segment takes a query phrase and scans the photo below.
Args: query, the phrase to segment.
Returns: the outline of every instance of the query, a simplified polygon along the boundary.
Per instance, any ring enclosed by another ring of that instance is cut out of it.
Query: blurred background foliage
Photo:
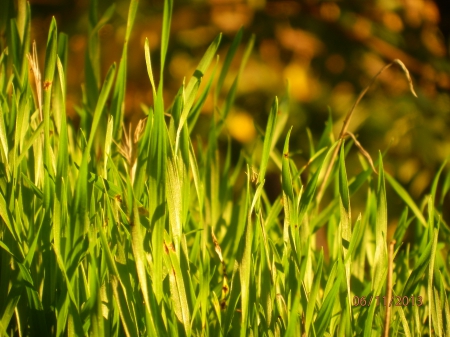
[[[310,157],[307,129],[316,143],[324,129],[330,112],[334,122],[334,133],[337,138],[344,117],[361,91],[384,65],[397,58],[402,60],[411,73],[418,98],[412,96],[403,72],[395,65],[381,75],[356,109],[350,129],[373,158],[377,157],[377,150],[386,151],[385,169],[396,177],[416,200],[428,193],[433,177],[439,166],[450,153],[450,64],[448,55],[449,1],[413,0],[354,0],[330,1],[308,0],[175,0],[164,94],[168,103],[172,101],[185,76],[190,76],[207,47],[218,33],[224,33],[219,53],[222,58],[238,30],[244,26],[244,40],[255,34],[255,46],[240,81],[235,105],[228,119],[224,137],[231,136],[235,161],[241,147],[252,153],[259,127],[265,128],[270,104],[275,96],[290,97],[290,116],[287,125],[294,125],[291,148],[300,150],[293,156],[303,166]],[[85,0],[31,0],[32,25],[31,38],[36,41],[41,62],[43,62],[48,28],[52,15],[57,18],[58,30],[68,34],[69,42],[67,110],[74,123],[78,120],[77,112],[82,100],[85,55],[93,20],[92,15],[100,17],[115,3],[111,18],[97,31],[101,48],[97,54],[104,75],[112,62],[119,63],[125,34],[129,0],[97,0],[97,13],[89,14],[92,2]],[[135,125],[147,106],[151,106],[151,91],[144,60],[144,41],[148,36],[154,65],[158,64],[163,0],[141,1],[129,46],[128,78],[125,111],[126,120]],[[1,0],[1,48],[5,47],[8,27],[7,18],[13,17],[18,4],[11,0]],[[211,94],[203,109],[196,131],[201,135],[207,134],[214,108]],[[348,169],[350,175],[361,170],[357,157],[357,150],[353,149],[349,156]],[[224,87],[229,87],[239,68],[241,56],[236,58]],[[268,184],[278,195],[279,172]],[[245,42],[239,52],[243,55]]]

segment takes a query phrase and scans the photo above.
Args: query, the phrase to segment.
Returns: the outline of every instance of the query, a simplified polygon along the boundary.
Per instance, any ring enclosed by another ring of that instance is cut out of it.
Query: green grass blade
[[[163,77],[166,58],[169,41],[170,32],[170,28],[172,16],[173,4],[173,0],[164,0],[163,22],[162,26],[161,47],[161,56],[160,89],[162,89]]]
[[[85,232],[84,226],[86,211],[88,203],[88,163],[90,155],[90,151],[94,142],[96,131],[103,113],[107,99],[111,89],[115,73],[115,63],[110,68],[106,76],[95,110],[94,116],[88,141],[84,151],[77,181],[75,195],[75,202],[73,210],[74,219],[78,217],[81,222],[79,226],[83,228],[79,228],[75,231],[74,238],[75,240],[78,236],[77,231]]]
[[[248,43],[243,56],[238,73],[228,93],[224,103],[224,106],[221,111],[221,122],[223,123],[228,115],[234,103],[235,98],[239,81],[244,69],[253,49],[254,44],[255,40],[255,36],[253,34]]]
[[[419,208],[417,206],[411,197],[408,193],[393,177],[388,174],[385,174],[385,178],[396,192],[412,211],[417,218],[420,222],[420,223],[426,227],[427,227],[427,223]]]
[[[178,126],[175,147],[175,153],[177,153],[178,147],[181,131],[187,119],[193,105],[194,101],[196,95],[201,81],[206,71],[214,57],[220,44],[221,38],[221,34],[219,34],[211,44],[205,53],[193,75],[189,81],[184,92],[184,102],[183,109]]]
[[[333,280],[329,279],[328,283],[331,282],[335,282],[326,296],[318,313],[315,321],[314,322],[314,329],[317,336],[323,336],[328,327],[332,317],[332,314],[335,301],[339,292],[341,278],[340,276]]]
[[[323,257],[323,249],[322,249],[319,256],[319,261],[318,259],[316,270],[314,274],[314,280],[313,285],[310,292],[306,311],[305,320],[305,335],[309,337],[309,330],[311,326],[314,311],[316,304],[316,300],[320,287],[320,282],[322,277]]]
[[[174,310],[178,320],[182,322],[185,330],[186,336],[190,337],[191,331],[190,312],[186,293],[185,284],[181,270],[179,260],[177,254],[174,250],[174,246],[165,244],[165,257],[167,266],[169,270],[169,280],[171,293],[174,304]]]
[[[162,289],[163,267],[163,236],[165,227],[166,209],[166,191],[167,143],[167,132],[164,120],[164,108],[161,87],[158,92],[154,116],[154,124],[150,139],[149,164],[147,167],[149,179],[149,208],[149,212],[152,216],[150,220],[152,229],[152,252],[154,264],[153,273],[153,285],[156,298],[159,304],[164,295]]]
[[[148,332],[148,334],[153,336],[157,334],[157,328],[154,320],[155,316],[152,312],[150,303],[151,299],[151,293],[152,289],[148,286],[147,271],[147,261],[143,247],[142,226],[140,222],[138,208],[136,203],[134,203],[133,212],[133,221],[131,225],[131,230],[133,254],[135,259],[137,274],[143,296],[146,311],[146,315],[145,315]],[[163,334],[161,330],[159,334]]]
[[[50,207],[54,189],[53,182],[54,173],[52,169],[53,167],[53,163],[51,158],[50,139],[50,110],[52,89],[57,57],[57,40],[56,21],[53,17],[49,32],[47,44],[43,86],[44,88],[44,102],[43,106],[44,126],[44,166],[45,170],[44,181],[44,208],[48,211]]]
[[[265,174],[267,169],[269,157],[273,147],[274,146],[273,141],[273,136],[276,125],[277,120],[278,108],[278,100],[279,99],[275,98],[272,104],[267,125],[264,139],[263,148],[260,167],[258,177],[258,185],[265,179]]]
[[[384,179],[385,175],[383,167],[381,152],[379,155],[379,174],[378,179],[377,202],[376,224],[375,229],[375,241],[376,247],[374,261],[374,277],[372,289],[377,289],[382,281],[381,277],[387,268],[387,248],[386,244],[387,236],[387,207],[386,194],[385,181]]]
[[[218,97],[221,91],[224,82],[229,70],[232,61],[234,57],[242,39],[243,33],[243,28],[240,28],[238,32],[233,40],[225,58],[216,86],[214,99],[217,105],[217,103]]]

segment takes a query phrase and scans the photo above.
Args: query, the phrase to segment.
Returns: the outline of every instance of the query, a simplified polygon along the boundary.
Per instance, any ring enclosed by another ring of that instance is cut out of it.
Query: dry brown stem
[[[331,159],[325,172],[324,178],[318,192],[317,198],[317,202],[320,203],[324,193],[327,181],[332,169],[335,160],[341,146],[343,140],[348,133],[347,129],[348,129],[354,111],[357,106],[366,93],[379,76],[381,74],[390,67],[395,64],[399,65],[404,72],[409,84],[410,91],[416,98],[417,96],[414,90],[411,77],[408,70],[401,60],[397,59],[386,65],[373,77],[370,82],[362,91],[355,102],[352,107],[347,114],[344,120],[342,128],[339,135],[338,144],[334,151]]]

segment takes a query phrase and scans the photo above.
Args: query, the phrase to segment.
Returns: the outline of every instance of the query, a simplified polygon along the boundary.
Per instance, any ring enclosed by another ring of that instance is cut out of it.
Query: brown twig
[[[365,157],[371,166],[372,170],[378,175],[378,173],[374,165],[371,157],[369,154],[363,147],[356,138],[354,134],[348,131],[347,133],[346,131],[346,135],[350,136],[353,140],[355,144],[358,148],[363,156]]]
[[[385,323],[383,337],[388,337],[389,335],[389,327],[391,312],[392,290],[392,284],[393,262],[394,248],[396,241],[394,240],[389,244],[388,269],[387,281],[386,296],[387,300],[386,305],[386,310]]]
[[[386,65],[374,76],[370,82],[362,91],[355,102],[350,110],[347,114],[344,120],[342,128],[339,135],[338,145],[336,147],[332,155],[332,157],[325,172],[324,178],[318,192],[317,199],[319,204],[321,200],[326,186],[327,181],[332,169],[335,160],[340,148],[342,144],[343,139],[348,132],[347,130],[356,107],[369,89],[378,77],[381,74],[390,67],[395,64],[399,65],[404,72],[409,84],[410,91],[416,98],[417,96],[414,90],[411,78],[408,70],[400,59],[396,59],[390,63]]]

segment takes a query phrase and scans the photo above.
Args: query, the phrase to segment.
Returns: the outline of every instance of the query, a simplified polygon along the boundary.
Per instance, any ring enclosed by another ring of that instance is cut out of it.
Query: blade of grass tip
[[[199,116],[208,96],[214,79],[215,79],[215,75],[218,67],[219,56],[217,56],[215,65],[211,75],[203,91],[199,96],[199,97],[188,116],[186,123],[187,124],[189,129],[189,133],[191,133],[195,126]]]
[[[230,46],[226,56],[218,79],[216,85],[214,97],[214,105],[217,106],[217,101],[221,91],[225,78],[227,75],[232,61],[241,42],[243,34],[243,28],[241,27],[236,35],[233,40]]]
[[[65,115],[65,104],[63,107],[63,103],[65,103],[65,97],[62,97],[63,94],[65,96],[66,87],[65,83],[61,84],[61,76],[65,77],[64,76],[65,70],[66,69],[63,63],[67,57],[67,47],[68,39],[66,34],[60,33],[58,36],[58,46],[56,64],[55,84],[53,87],[53,95],[52,106],[54,122],[57,134],[61,134],[61,120]],[[58,66],[59,62],[62,65]]]
[[[59,97],[58,96],[60,114],[59,119],[60,119],[59,136],[58,152],[57,167],[57,175],[60,179],[68,176],[68,167],[69,163],[68,160],[69,156],[68,151],[68,144],[67,123],[66,119],[65,98],[65,90],[66,86],[63,66],[58,56],[57,59],[57,67],[59,78],[59,87],[56,91]]]
[[[376,80],[380,74],[393,65],[398,64],[404,72],[409,84],[410,91],[416,98],[417,96],[414,90],[411,78],[409,72],[404,64],[398,59],[396,59],[390,63],[386,65],[373,77],[370,82],[362,91],[355,102],[352,107],[347,114],[344,120],[342,128],[339,135],[339,146],[335,150],[333,154],[332,158],[328,166],[325,174],[324,179],[318,193],[318,200],[319,204],[322,198],[327,181],[332,169],[332,168],[343,138],[347,132],[354,111],[357,106],[372,85]]]
[[[73,240],[78,240],[80,234],[87,232],[88,221],[86,221],[86,212],[88,205],[88,165],[91,149],[96,135],[96,131],[106,104],[106,102],[110,92],[115,73],[116,65],[112,64],[107,74],[99,96],[99,99],[96,106],[88,141],[82,155],[82,159],[78,174],[78,178],[76,182],[74,204],[73,202],[72,215],[73,223],[71,236]]]
[[[8,156],[9,152],[8,139],[6,132],[6,128],[5,126],[3,110],[0,104],[0,144],[1,154],[7,170],[9,171],[9,167]]]
[[[427,227],[427,223],[422,213],[411,197],[405,189],[391,176],[387,173],[385,173],[385,177],[386,179],[394,190],[400,197],[408,206],[412,211],[417,218],[424,227]]]
[[[111,114],[108,118],[106,135],[105,140],[104,154],[103,177],[105,179],[107,179],[108,173],[107,166],[108,168],[108,160],[110,156],[113,133],[114,118]]]
[[[65,74],[67,69],[68,51],[68,35],[60,32],[58,36],[58,53],[57,53],[62,65],[63,71]],[[65,91],[66,87],[64,87]]]
[[[171,21],[172,16],[173,4],[173,0],[165,0],[164,3],[163,18],[161,42],[161,62],[160,77],[160,81],[159,86],[162,87],[165,62],[166,61],[167,51],[169,41]]]
[[[222,34],[219,34],[213,41],[208,48],[199,63],[193,75],[190,79],[186,87],[186,97],[190,97],[193,94],[195,94],[195,87],[197,82],[201,80],[216,54],[216,53],[221,42]]]
[[[43,106],[44,124],[44,165],[45,169],[44,182],[44,208],[49,211],[54,188],[53,181],[54,174],[52,170],[53,165],[51,161],[50,136],[50,110],[52,89],[52,85],[54,77],[57,54],[57,31],[55,18],[53,17],[52,19],[48,36],[46,53],[43,88],[44,90],[44,102]]]
[[[330,107],[328,107],[328,119],[325,124],[325,128],[320,138],[317,146],[317,150],[319,150],[325,147],[329,146],[334,143],[333,128],[332,112]]]
[[[127,70],[127,59],[128,43],[134,22],[138,6],[138,0],[131,0],[129,7],[126,31],[121,60],[119,66],[111,107],[111,113],[114,118],[114,123],[113,132],[115,140],[120,140],[121,136],[123,121],[126,86]]]
[[[149,78],[151,83],[154,100],[156,97],[156,88],[153,73],[151,62],[150,51],[148,38],[146,38],[145,43],[144,49],[145,51],[145,57],[147,70]]]
[[[178,153],[179,141],[181,131],[187,119],[192,107],[201,81],[206,71],[214,57],[220,44],[222,35],[220,33],[210,45],[202,58],[188,83],[184,92],[184,104],[183,109],[178,126],[175,147],[175,153]]]
[[[25,34],[26,25],[27,17],[27,2],[24,0],[19,0],[17,3],[17,24],[19,35],[22,41],[24,40]]]
[[[278,108],[277,121],[276,126],[273,133],[272,148],[275,146],[280,138],[285,132],[285,127],[289,118],[290,112],[290,93],[291,91],[290,87],[290,83],[287,79],[284,92],[280,99],[278,103]],[[281,161],[279,167],[281,171]]]
[[[346,259],[345,257],[344,264],[345,264],[349,261],[351,261],[351,259],[356,249],[356,248],[361,242],[363,236],[363,232],[364,226],[361,222],[361,213],[360,213],[356,221],[353,232],[351,236],[350,243],[348,247],[347,254]]]
[[[30,4],[25,1],[21,1],[22,4],[20,6],[22,7],[21,11],[23,12],[22,17],[22,23],[19,24],[19,17],[18,20],[18,24],[22,27],[18,30],[20,35],[22,44],[21,53],[22,62],[20,68],[20,80],[23,86],[28,80],[28,64],[27,55],[29,51],[30,47],[30,41],[31,29],[30,31],[31,13]]]
[[[122,129],[125,106],[126,76],[127,78],[127,54],[126,45],[124,45],[122,56],[120,61],[115,84],[114,89],[110,112],[113,118],[114,123],[113,128],[114,139],[120,143],[120,139],[122,138]]]
[[[444,181],[441,187],[442,188],[441,193],[440,200],[439,204],[442,209],[443,206],[445,197],[450,189],[450,169],[446,174],[444,180]]]
[[[42,131],[44,128],[44,122],[42,121],[27,140],[25,144],[23,146],[21,153],[18,157],[16,161],[16,166],[20,166],[21,162],[25,157],[28,153],[28,151],[35,143],[36,139],[40,136]],[[30,129],[30,133],[34,130]]]
[[[323,254],[323,249],[322,247],[319,257],[314,275],[314,279],[312,287],[310,293],[307,306],[305,318],[305,336],[309,336],[309,330],[311,325],[315,307],[316,307],[316,299],[318,292],[320,288],[320,282],[322,278]]]
[[[408,219],[408,207],[405,207],[405,210],[403,211],[395,231],[393,239],[394,240],[396,241],[396,248],[400,247],[403,243],[403,239],[408,228],[412,221],[412,219]]]
[[[414,291],[419,283],[423,277],[426,269],[430,262],[432,251],[433,241],[430,241],[422,252],[418,261],[414,269],[409,276],[407,281],[404,286],[402,294],[414,294]]]
[[[90,134],[89,135],[88,142],[85,151],[85,155],[88,155],[91,149],[96,135],[96,131],[102,116],[102,113],[105,107],[107,99],[111,90],[112,85],[114,78],[116,70],[116,65],[114,62],[109,69],[104,81],[95,110]]]
[[[448,159],[446,159],[441,165],[433,180],[433,181],[431,189],[431,195],[434,201],[435,199],[436,201],[436,193],[438,185],[438,184],[441,174],[447,163]]]
[[[249,315],[250,297],[250,275],[252,267],[252,256],[251,256],[254,231],[254,224],[252,220],[252,215],[256,204],[259,200],[263,189],[263,184],[260,184],[257,188],[250,207],[248,211],[245,235],[242,239],[244,240],[242,250],[242,256],[240,264],[241,297],[241,313],[242,317],[240,335],[242,337],[246,336],[248,332],[247,329]],[[247,180],[247,187],[250,191],[250,168],[247,164],[247,171],[248,175]]]
[[[89,113],[82,116],[82,120],[81,125],[84,125],[83,129],[87,130],[91,122],[90,119],[90,114],[94,109],[99,96],[99,89],[101,85],[100,72],[101,74],[100,65],[100,43],[98,33],[91,34],[97,25],[98,19],[98,1],[90,1],[89,6],[88,27],[89,33],[85,55],[85,65],[84,69],[85,77],[85,84],[84,98],[83,102],[85,106],[85,111]]]
[[[226,118],[234,103],[236,93],[240,78],[242,75],[244,69],[253,49],[254,44],[255,40],[255,35],[252,35],[248,43],[243,56],[238,73],[226,97],[222,111],[221,120],[218,129],[220,130],[221,126],[223,125]]]
[[[318,166],[316,171],[310,180],[309,180],[305,190],[301,195],[299,207],[299,213],[298,217],[299,225],[301,225],[304,217],[307,212],[308,208],[313,201],[319,178],[322,173],[322,168],[326,157],[325,155],[325,151],[321,150],[316,153],[321,155],[315,159],[319,159],[324,156],[324,160]]]
[[[91,30],[90,35],[91,36],[93,36],[98,33],[101,28],[110,21],[115,12],[116,4],[113,3],[106,9],[102,16],[97,22],[93,29]]]
[[[285,242],[289,242],[289,232],[291,226],[298,226],[296,219],[297,213],[295,209],[296,204],[294,201],[294,195],[292,183],[292,177],[290,169],[289,158],[289,143],[290,135],[292,130],[292,126],[287,135],[285,140],[285,144],[283,149],[282,164],[282,180],[283,200],[285,216],[284,224],[283,228],[283,238]],[[292,247],[293,249],[296,247]]]
[[[309,148],[309,156],[310,158],[314,157],[314,156],[316,152],[314,145],[313,137],[311,131],[312,130],[308,127],[307,126],[306,131],[308,140]]]
[[[273,144],[273,136],[277,121],[278,107],[278,100],[275,96],[270,112],[265,134],[264,138],[263,149],[259,171],[258,176],[258,185],[265,179],[265,175],[267,168],[270,154]]]
[[[148,161],[149,156],[150,142],[152,138],[152,133],[154,121],[153,118],[153,113],[152,111],[147,119],[145,127],[144,132],[141,138],[138,142],[137,150],[136,169],[134,177],[133,186],[135,196],[137,200],[141,200],[143,193],[146,188],[145,180],[147,179],[146,174],[148,170]],[[111,162],[112,164],[115,162]]]
[[[8,53],[12,62],[12,66],[17,72],[16,66],[14,66],[20,64],[20,38],[19,34],[15,20],[10,20],[9,25],[9,40]],[[17,79],[21,77],[17,76]]]
[[[385,183],[384,176],[385,178],[385,173],[383,167],[381,152],[379,154],[379,174],[378,179],[377,202],[376,224],[375,233],[375,241],[376,247],[374,261],[374,274],[373,289],[378,288],[378,285],[381,280],[380,278],[387,266],[387,249],[386,245],[387,233],[387,207]]]

